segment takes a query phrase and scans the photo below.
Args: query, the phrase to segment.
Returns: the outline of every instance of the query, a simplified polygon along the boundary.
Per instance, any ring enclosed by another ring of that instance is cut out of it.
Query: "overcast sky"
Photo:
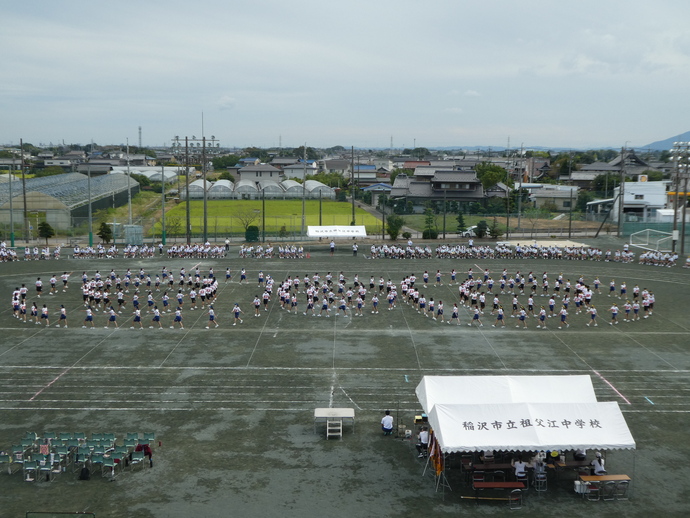
[[[175,135],[201,137],[203,111],[205,136],[219,138],[222,146],[278,146],[328,146],[389,147],[392,136],[394,147],[474,146],[510,146],[585,147],[637,147],[690,130],[690,1],[543,1],[381,0],[332,2],[320,0],[185,1],[133,1],[101,2],[43,0],[30,2],[3,2],[2,75],[0,82],[0,143],[65,143],[136,144],[140,125],[144,146],[168,145]]]

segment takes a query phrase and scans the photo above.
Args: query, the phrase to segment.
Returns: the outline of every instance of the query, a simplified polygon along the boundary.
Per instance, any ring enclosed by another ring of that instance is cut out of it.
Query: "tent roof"
[[[444,453],[487,450],[510,451],[542,450],[605,449],[635,449],[635,443],[616,401],[595,403],[513,403],[480,405],[476,404],[436,404],[429,413],[429,422],[433,429],[440,448]]]
[[[586,375],[573,375],[571,376],[424,376],[416,389],[417,396],[425,412],[429,413],[435,404],[476,404],[519,403],[597,403],[590,376]]]

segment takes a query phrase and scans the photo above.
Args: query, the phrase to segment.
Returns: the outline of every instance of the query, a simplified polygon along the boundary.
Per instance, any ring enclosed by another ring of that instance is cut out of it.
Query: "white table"
[[[355,424],[355,413],[354,408],[316,408],[314,411],[314,431],[316,434],[316,425],[317,421],[326,421],[330,419],[343,420],[351,420],[352,424],[352,431],[354,434]]]

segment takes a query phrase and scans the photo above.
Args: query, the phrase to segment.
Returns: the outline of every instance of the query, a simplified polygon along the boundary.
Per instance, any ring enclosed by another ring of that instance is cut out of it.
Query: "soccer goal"
[[[671,233],[652,229],[646,229],[634,233],[630,235],[630,246],[650,251],[671,252],[673,245],[673,237]]]

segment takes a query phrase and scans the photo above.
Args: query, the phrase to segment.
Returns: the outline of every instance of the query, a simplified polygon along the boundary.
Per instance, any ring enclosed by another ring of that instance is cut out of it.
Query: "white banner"
[[[367,237],[365,226],[340,226],[334,225],[332,226],[308,226],[307,233],[308,237],[324,237],[328,238],[345,237]]]

